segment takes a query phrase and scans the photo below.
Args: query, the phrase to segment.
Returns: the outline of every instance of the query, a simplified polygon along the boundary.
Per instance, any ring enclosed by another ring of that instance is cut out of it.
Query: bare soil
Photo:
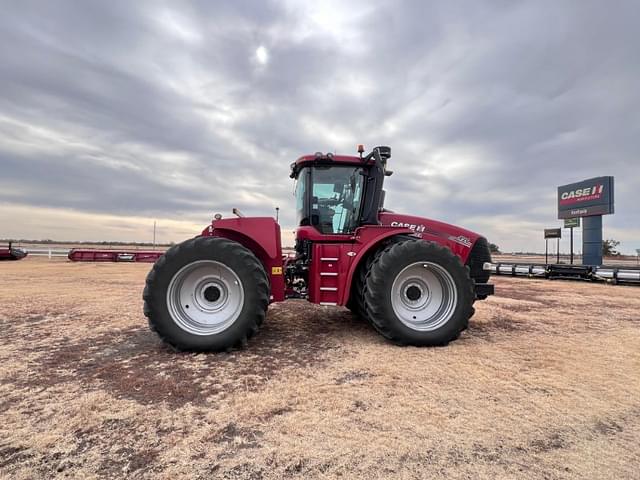
[[[288,478],[537,478],[561,479],[640,478],[640,287],[495,277],[497,296],[476,305],[478,311],[459,340],[443,348],[422,349],[394,347],[344,309],[293,301],[272,306],[263,329],[245,350],[221,354],[175,353],[161,343],[148,329],[141,311],[141,295],[148,264],[81,264],[30,258],[0,264],[0,478],[208,478],[251,479]]]

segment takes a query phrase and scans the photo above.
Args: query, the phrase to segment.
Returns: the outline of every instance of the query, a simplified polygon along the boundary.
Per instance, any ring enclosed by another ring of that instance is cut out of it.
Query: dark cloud
[[[539,228],[555,224],[554,186],[591,176],[616,175],[618,214],[607,219],[607,227],[620,236],[627,251],[640,247],[635,186],[638,180],[637,153],[640,149],[639,34],[640,6],[631,0],[608,4],[601,2],[371,2],[353,3],[247,2],[17,2],[4,9],[0,24],[0,203],[108,214],[202,222],[214,211],[227,211],[236,205],[249,214],[269,215],[278,204],[284,225],[293,226],[292,187],[287,175],[289,163],[302,154],[319,150],[350,152],[356,143],[392,145],[394,176],[387,182],[388,207],[442,219],[480,230],[508,249],[537,249]],[[259,46],[267,52],[266,60],[255,54]]]

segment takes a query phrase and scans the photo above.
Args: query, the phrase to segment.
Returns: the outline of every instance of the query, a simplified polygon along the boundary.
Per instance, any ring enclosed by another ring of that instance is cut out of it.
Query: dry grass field
[[[309,478],[530,478],[569,479],[640,478],[640,288],[573,282],[496,278],[497,296],[479,304],[469,329],[449,347],[428,349],[400,348],[389,344],[346,310],[294,301],[273,306],[262,331],[246,350],[220,354],[177,354],[167,348],[148,330],[141,309],[141,294],[148,264],[86,264],[28,259],[0,265],[0,477],[23,479],[46,478],[227,478],[232,479]]]

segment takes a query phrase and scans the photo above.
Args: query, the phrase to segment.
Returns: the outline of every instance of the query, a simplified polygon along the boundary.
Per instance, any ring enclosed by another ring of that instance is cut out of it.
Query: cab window
[[[332,165],[327,167],[313,167],[312,172],[311,223],[323,233],[330,234],[344,234],[353,232],[358,225],[364,178],[361,174],[363,168],[357,167]]]
[[[295,191],[296,205],[296,214],[297,224],[300,226],[309,225],[310,222],[307,199],[308,185],[310,173],[309,169],[305,168],[301,170],[301,171],[296,181]]]

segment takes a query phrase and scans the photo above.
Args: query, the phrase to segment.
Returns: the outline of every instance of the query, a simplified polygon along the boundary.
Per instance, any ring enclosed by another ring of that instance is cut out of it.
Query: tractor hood
[[[465,262],[469,256],[471,249],[476,241],[481,235],[465,229],[446,223],[422,217],[401,214],[388,211],[382,211],[379,215],[380,224],[391,226],[405,227],[415,231],[416,235],[426,240],[431,240],[447,246]]]

